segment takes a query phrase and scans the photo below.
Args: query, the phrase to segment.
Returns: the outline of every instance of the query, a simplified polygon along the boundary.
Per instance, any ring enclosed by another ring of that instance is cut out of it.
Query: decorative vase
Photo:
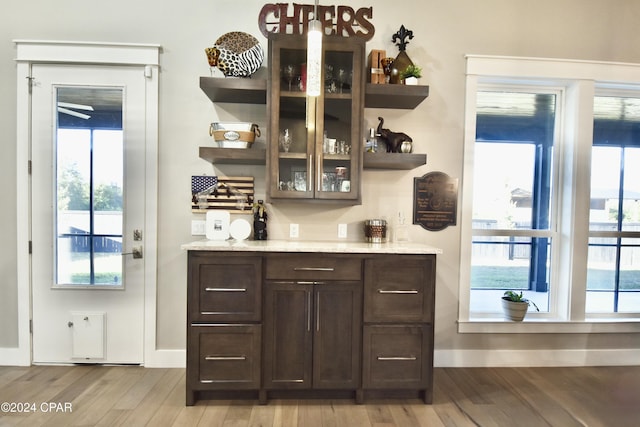
[[[400,150],[403,153],[411,153],[412,151],[412,142],[410,141],[403,141],[401,145]]]
[[[524,318],[528,310],[529,304],[528,302],[517,302],[502,298],[502,305],[504,313],[506,319],[514,321],[522,321]]]
[[[391,75],[391,84],[400,84],[400,74],[410,65],[414,65],[412,61],[409,57],[405,51],[401,51],[397,56],[393,62],[393,68],[397,71]]]

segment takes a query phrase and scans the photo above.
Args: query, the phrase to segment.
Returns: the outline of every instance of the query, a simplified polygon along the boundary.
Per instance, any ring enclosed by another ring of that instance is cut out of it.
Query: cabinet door
[[[314,309],[315,325],[314,332],[313,387],[328,389],[355,389],[359,387],[360,380],[361,354],[360,348],[362,328],[361,317],[362,301],[362,284],[358,283],[319,284],[315,286],[314,301]]]
[[[281,199],[322,199],[360,201],[360,176],[363,150],[361,133],[364,95],[363,86],[363,67],[364,43],[361,39],[325,36],[323,40],[323,72],[324,92],[318,97],[307,97],[305,92],[306,74],[306,38],[292,35],[274,34],[269,36],[269,60],[270,82],[268,93],[270,124],[268,167],[268,189],[270,198]]]
[[[264,311],[264,349],[263,388],[268,389],[302,389],[311,387],[312,349],[312,340],[313,316],[312,312],[313,298],[313,286],[296,284],[292,282],[267,282],[265,286]]]
[[[365,269],[364,322],[433,322],[433,307],[435,287],[435,255],[417,256],[409,256],[395,255],[365,260]]]
[[[261,321],[261,294],[262,258],[253,256],[226,254],[216,254],[190,251],[189,256],[188,304],[188,322],[250,321]]]
[[[432,331],[428,325],[377,325],[364,327],[363,360],[363,388],[368,389],[431,389],[432,361],[431,335]]]
[[[189,327],[188,342],[187,385],[190,390],[242,389],[259,389],[260,385],[261,349],[261,325],[210,325],[201,325]]]

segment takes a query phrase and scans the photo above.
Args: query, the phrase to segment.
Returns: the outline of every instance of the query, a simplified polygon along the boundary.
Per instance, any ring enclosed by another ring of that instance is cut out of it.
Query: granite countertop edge
[[[287,240],[265,240],[261,241],[247,240],[238,241],[234,240],[217,241],[204,239],[184,244],[180,248],[189,251],[227,251],[250,252],[311,252],[334,253],[358,253],[373,254],[377,253],[402,254],[442,254],[442,249],[425,244],[414,242],[400,242],[378,243],[334,241],[309,241]]]

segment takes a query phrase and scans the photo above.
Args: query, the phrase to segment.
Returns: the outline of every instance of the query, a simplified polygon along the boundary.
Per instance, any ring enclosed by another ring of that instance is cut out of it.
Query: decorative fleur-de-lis
[[[413,33],[411,30],[407,30],[402,24],[400,28],[392,37],[392,41],[398,46],[400,52],[406,51],[406,45],[410,43],[405,40],[408,36],[409,40],[413,39]],[[399,40],[399,42],[396,41]]]

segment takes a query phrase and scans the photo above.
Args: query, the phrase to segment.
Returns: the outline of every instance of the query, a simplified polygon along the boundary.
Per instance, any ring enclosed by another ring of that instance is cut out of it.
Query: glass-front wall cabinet
[[[269,58],[270,84],[268,92],[269,121],[270,127],[268,150],[268,191],[271,199],[345,200],[358,205],[361,201],[362,140],[363,90],[364,84],[363,73],[364,41],[358,38],[346,38],[326,35],[323,40],[322,72],[323,90],[319,97],[306,97],[306,37],[274,34],[269,37]]]

